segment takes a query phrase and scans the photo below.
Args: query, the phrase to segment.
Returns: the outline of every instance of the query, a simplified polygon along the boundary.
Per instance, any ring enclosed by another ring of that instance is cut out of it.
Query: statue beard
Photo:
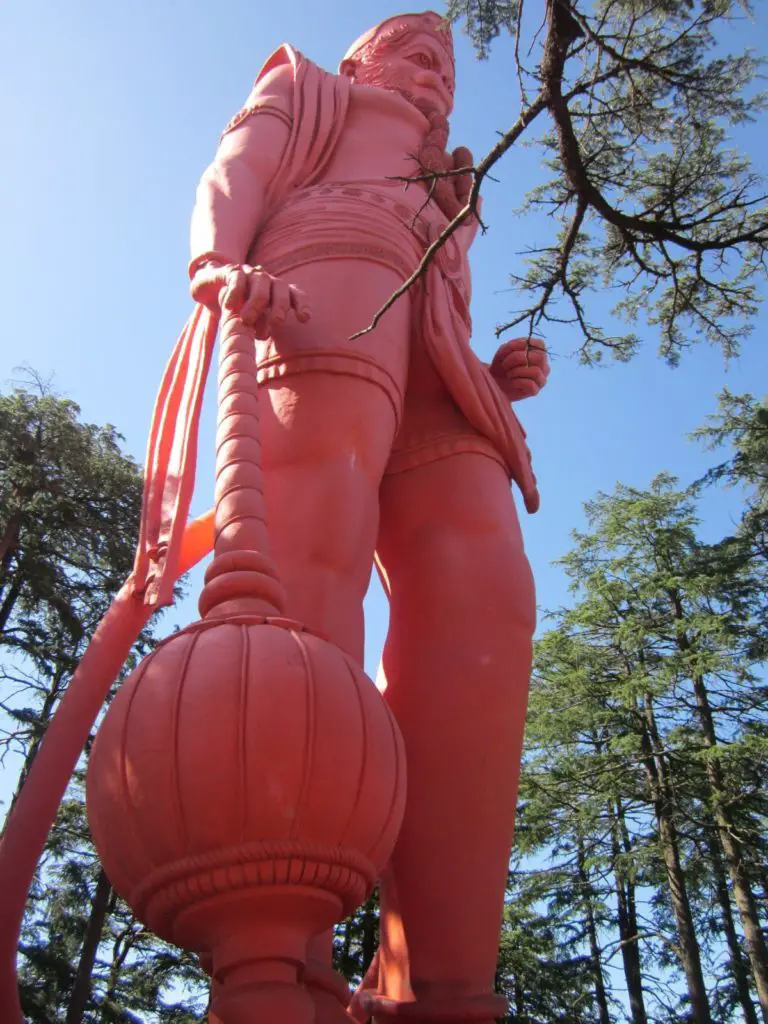
[[[448,119],[436,104],[422,98],[416,99],[408,88],[409,76],[386,62],[368,59],[359,63],[355,79],[358,83],[382,88],[400,94],[426,117],[428,126],[417,157],[419,168],[422,172],[443,172],[455,166],[453,160],[446,151],[449,133]],[[457,178],[437,178],[431,191],[431,196],[450,221],[459,212],[463,205],[457,198],[455,186]]]
[[[408,77],[388,63],[376,60],[364,61],[358,68],[355,78],[361,84],[369,85],[385,89],[399,94],[410,103],[416,105],[414,96],[407,87],[408,83]]]

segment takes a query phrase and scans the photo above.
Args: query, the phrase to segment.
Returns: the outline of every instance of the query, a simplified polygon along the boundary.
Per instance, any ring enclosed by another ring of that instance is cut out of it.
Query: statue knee
[[[470,613],[473,620],[486,615],[522,636],[533,637],[536,623],[536,603],[533,577],[517,524],[500,517],[495,520],[480,514],[471,528],[466,519],[456,523],[450,516],[410,530],[401,520],[397,529],[383,529],[380,536],[379,552],[390,583],[393,608],[404,600],[409,605],[417,604],[423,613],[460,619]],[[467,608],[467,599],[472,601],[471,609]]]

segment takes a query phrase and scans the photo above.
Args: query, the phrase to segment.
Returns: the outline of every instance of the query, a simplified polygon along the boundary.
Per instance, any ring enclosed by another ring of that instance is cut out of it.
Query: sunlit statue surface
[[[535,614],[533,585],[510,487],[514,480],[532,513],[539,502],[525,437],[509,403],[538,393],[550,371],[542,343],[526,338],[504,344],[488,367],[471,352],[469,251],[478,223],[468,218],[436,254],[423,276],[364,334],[375,313],[418,266],[428,246],[467,202],[472,178],[457,173],[428,181],[428,173],[472,166],[468,150],[445,151],[455,86],[451,30],[437,14],[392,17],[355,42],[333,75],[285,44],[269,58],[200,183],[192,221],[190,277],[197,309],[179,340],[161,388],[150,440],[142,529],[136,567],[74,682],[70,717],[51,730],[25,805],[20,801],[2,850],[20,887],[43,821],[61,794],[63,766],[81,749],[105,689],[150,610],[171,600],[174,579],[216,544],[200,604],[202,620],[163,644],[120,690],[96,739],[89,774],[89,811],[95,840],[113,884],[165,938],[198,950],[213,977],[212,1019],[223,1024],[408,1020],[489,1024],[505,1011],[494,978],[521,753]],[[375,960],[354,997],[331,968],[331,926],[365,896],[379,875],[381,882],[381,940]],[[219,321],[222,329],[215,513],[187,526],[201,394]],[[363,600],[374,560],[390,602],[390,624],[376,691],[363,675]]]

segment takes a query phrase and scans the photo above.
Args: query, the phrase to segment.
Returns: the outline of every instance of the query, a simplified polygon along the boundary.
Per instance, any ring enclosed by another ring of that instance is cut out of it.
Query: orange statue
[[[519,770],[535,614],[533,585],[509,484],[514,479],[531,513],[539,502],[524,434],[509,403],[539,392],[550,372],[544,348],[535,338],[507,342],[487,367],[470,350],[468,251],[478,224],[466,221],[436,254],[423,277],[366,333],[358,334],[419,263],[427,247],[468,201],[470,175],[453,174],[403,187],[402,178],[472,166],[467,149],[446,153],[455,77],[450,28],[436,13],[390,18],[354,43],[334,76],[285,45],[268,60],[201,182],[192,221],[192,293],[198,304],[174,351],[158,397],[150,438],[141,533],[135,569],[93,642],[46,739],[0,847],[6,891],[0,936],[0,1017],[19,1020],[11,964],[26,888],[59,799],[111,679],[152,608],[171,601],[174,579],[216,544],[200,604],[202,619],[162,644],[123,685],[98,734],[89,766],[89,815],[107,874],[144,920],[170,940],[199,950],[214,979],[212,1018],[222,1024],[407,1020],[488,1024],[505,1010],[493,983]],[[330,967],[330,926],[360,901],[378,875],[382,876],[381,944],[375,960],[354,999]],[[216,512],[187,526],[202,391],[220,318],[222,324]],[[392,608],[378,691],[363,676],[363,602],[374,556]]]

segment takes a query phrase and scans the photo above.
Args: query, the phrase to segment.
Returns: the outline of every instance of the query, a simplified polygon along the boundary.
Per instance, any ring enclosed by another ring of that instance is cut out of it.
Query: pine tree
[[[132,566],[143,484],[140,468],[122,452],[116,430],[82,423],[76,404],[56,396],[36,378],[30,386],[0,397],[0,542],[0,690],[4,753],[15,755],[20,765],[15,794],[19,793],[48,726],[90,634]],[[112,889],[100,865],[87,828],[80,772],[70,788],[50,837],[31,893],[20,946],[20,993],[26,1020],[43,1024],[162,1021],[172,1024],[190,1024],[199,1019],[205,984],[196,962],[145,932]],[[134,658],[153,644],[152,628],[144,631],[133,653]]]
[[[651,958],[665,971],[682,966],[692,1020],[725,1019],[739,1005],[746,1020],[755,1019],[749,977],[750,973],[764,1015],[762,974],[766,963],[759,908],[766,861],[760,827],[766,818],[765,685],[760,675],[764,649],[759,639],[764,619],[764,571],[727,538],[716,546],[700,542],[694,498],[662,474],[646,492],[620,486],[611,494],[601,494],[587,506],[589,530],[575,535],[576,546],[561,562],[576,591],[576,604],[553,617],[556,624],[538,644],[528,736],[528,753],[521,791],[545,784],[549,797],[536,812],[559,831],[559,843],[581,841],[588,858],[613,870],[617,925],[623,950],[640,946],[636,905],[631,915],[626,873],[655,890],[651,903],[652,925],[664,941]],[[645,993],[637,982],[641,965],[625,958],[624,966],[634,1022],[645,1019]],[[708,992],[705,977],[726,945],[731,968],[729,984]],[[745,948],[735,927],[734,902]],[[671,920],[677,935],[667,938]],[[523,823],[531,807],[523,803]],[[634,856],[622,859],[623,848]]]

